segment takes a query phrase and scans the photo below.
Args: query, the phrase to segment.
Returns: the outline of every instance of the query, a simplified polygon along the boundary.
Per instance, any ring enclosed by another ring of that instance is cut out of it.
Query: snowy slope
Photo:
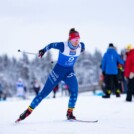
[[[121,98],[117,98],[113,96],[109,99],[103,99],[99,96],[94,96],[88,93],[82,93],[84,94],[80,94],[77,103],[74,113],[78,119],[89,120],[94,120],[98,119],[100,121],[97,123],[88,123],[70,122],[66,121],[66,114],[68,99],[68,97],[59,97],[55,99],[51,98],[43,100],[40,104],[33,112],[28,118],[18,124],[15,124],[14,121],[18,118],[19,114],[23,112],[27,107],[30,104],[31,100],[8,100],[5,102],[0,102],[0,134],[134,134],[134,128],[133,124],[134,120],[134,102],[128,103],[130,102],[125,102],[125,95],[122,95]]]

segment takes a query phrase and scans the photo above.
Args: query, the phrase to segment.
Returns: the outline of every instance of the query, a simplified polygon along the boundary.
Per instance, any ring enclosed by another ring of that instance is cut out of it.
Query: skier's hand
[[[38,56],[42,58],[45,53],[43,49],[42,49],[40,50],[39,51],[39,55]]]

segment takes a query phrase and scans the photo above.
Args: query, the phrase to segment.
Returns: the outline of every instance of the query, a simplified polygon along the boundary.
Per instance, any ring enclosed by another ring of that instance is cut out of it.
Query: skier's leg
[[[59,82],[64,76],[64,72],[60,73],[60,72],[62,68],[60,68],[60,69],[56,66],[52,71],[48,77],[48,78],[44,87],[40,93],[34,98],[27,110],[26,110],[20,115],[19,119],[21,120],[25,119],[28,115],[30,115],[33,110],[34,109],[38,106],[41,101],[48,95]]]
[[[76,100],[77,102],[78,90],[78,83],[76,78],[74,72],[69,75],[68,76],[65,80],[65,81],[69,88],[70,94],[70,96],[68,106],[67,115],[67,119],[75,119],[75,116],[73,114],[73,109],[75,108]]]

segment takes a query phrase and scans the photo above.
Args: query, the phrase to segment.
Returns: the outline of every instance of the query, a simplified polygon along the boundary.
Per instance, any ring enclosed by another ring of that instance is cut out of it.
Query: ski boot
[[[19,122],[19,121],[23,120],[27,117],[32,113],[33,110],[29,105],[28,109],[27,109],[18,117],[20,118],[16,120],[15,123]]]
[[[121,92],[120,91],[118,88],[116,91],[116,97],[120,97]]]
[[[68,120],[72,120],[70,119],[76,120],[76,118],[73,114],[73,109],[71,108],[69,108],[67,112],[67,116],[66,114]]]
[[[107,90],[105,94],[105,95],[102,96],[102,98],[110,98],[111,91],[109,90]]]

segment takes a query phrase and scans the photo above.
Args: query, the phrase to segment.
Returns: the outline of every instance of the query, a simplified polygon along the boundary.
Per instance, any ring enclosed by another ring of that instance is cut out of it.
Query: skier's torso
[[[59,54],[57,63],[61,66],[66,67],[73,67],[75,62],[76,62],[76,60],[79,56],[81,53],[82,52],[85,50],[85,46],[84,43],[80,42],[78,47],[76,47],[78,48],[74,50],[70,48],[68,44],[70,42],[55,42],[57,43],[52,43],[48,45],[44,48],[44,52],[45,52],[51,49],[52,48],[57,49],[59,50]]]
[[[68,42],[64,42],[64,51],[63,52],[59,51],[59,55],[57,63],[62,66],[67,67],[72,67],[76,61],[76,60],[80,54],[81,52],[81,44],[79,44],[79,47],[75,50],[70,49],[68,45]]]

